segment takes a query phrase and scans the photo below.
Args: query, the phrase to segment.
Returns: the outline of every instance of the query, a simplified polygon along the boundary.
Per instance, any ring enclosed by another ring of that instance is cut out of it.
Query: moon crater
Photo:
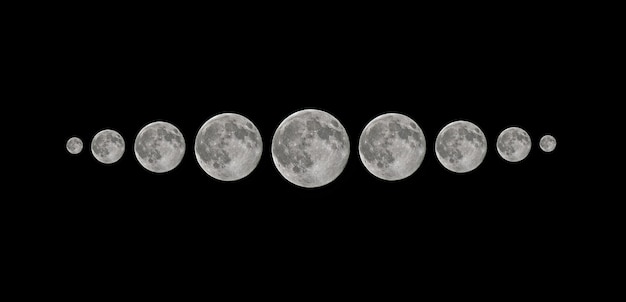
[[[553,152],[556,147],[556,139],[551,135],[544,135],[540,140],[539,145],[540,143],[540,148],[545,152]]]
[[[359,142],[359,152],[362,162],[369,172],[382,179],[389,180],[397,180],[405,178],[414,173],[420,166],[424,158],[426,148],[424,136],[422,131],[414,121],[408,117],[400,114],[390,113],[379,116],[371,121],[365,128],[362,133]]]
[[[122,156],[125,151],[125,144],[124,140],[121,135],[117,132],[109,129],[105,129],[97,133],[94,137],[91,144],[91,148],[92,154],[96,160],[102,163],[107,164],[111,164],[117,162]]]
[[[83,143],[81,139],[77,137],[72,137],[67,141],[66,146],[67,151],[71,154],[78,154],[82,151],[83,147]]]
[[[141,129],[136,138],[134,147],[136,158],[143,167],[150,171],[157,173],[162,173],[170,171],[176,167],[181,161],[185,152],[185,142],[182,133],[173,125],[166,122],[158,121],[149,124]]]
[[[510,162],[519,162],[527,157],[531,149],[531,141],[530,137],[526,131],[517,127],[510,127],[502,131],[497,140],[497,150],[502,158]]]
[[[322,186],[331,182],[339,176],[345,167],[349,156],[350,148],[349,138],[342,124],[328,112],[312,109],[299,111],[289,116],[280,124],[275,133],[272,142],[272,156],[275,165],[284,178],[296,185],[309,188]]]
[[[195,146],[196,159],[204,171],[212,177],[221,180],[228,181],[232,181],[240,179],[248,175],[255,169],[259,162],[262,152],[263,145],[259,131],[250,120],[243,116],[232,113],[225,113],[216,116],[208,120],[200,129],[196,137]]]
[[[475,169],[483,162],[487,149],[487,145],[485,136],[480,128],[471,122],[463,121],[455,121],[445,126],[438,135],[435,144],[435,149],[436,155],[440,163],[448,170],[459,173],[465,173]]]

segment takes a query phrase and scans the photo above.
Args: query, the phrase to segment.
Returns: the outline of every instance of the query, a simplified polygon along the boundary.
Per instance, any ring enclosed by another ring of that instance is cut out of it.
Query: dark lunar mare
[[[459,133],[456,128],[453,127],[446,130],[441,137],[441,138],[437,143],[436,150],[442,157],[447,159],[451,163],[457,163],[462,157],[462,153],[457,148],[460,144],[460,140]]]
[[[292,171],[296,173],[303,173],[313,166],[313,162],[310,155],[303,150],[311,143],[304,138],[305,132],[305,125],[299,120],[296,119],[289,122],[283,129],[278,131],[275,136],[274,143],[272,147],[272,151],[275,157],[282,166],[287,167],[293,164]],[[289,148],[289,144],[296,142],[296,147],[292,148]]]
[[[196,152],[201,159],[206,163],[211,163],[215,169],[222,168],[232,160],[227,153],[222,149],[226,144],[224,135],[225,129],[224,124],[217,122],[211,124],[209,127],[205,128],[201,134],[196,139]],[[219,142],[217,148],[211,147],[211,142],[215,142]]]
[[[511,144],[512,140],[511,133],[509,132],[505,132],[502,136],[502,138],[497,142],[498,148],[500,151],[507,155],[512,155],[515,151],[512,145]]]
[[[307,129],[309,133],[316,133],[319,138],[323,140],[326,144],[330,144],[335,150],[337,147],[331,144],[331,137],[333,137],[339,142],[340,146],[337,148],[344,148],[346,143],[345,137],[342,131],[340,131],[326,125],[324,125],[319,121],[319,117],[314,117],[311,119],[307,120],[306,125]],[[332,120],[331,124],[336,121]],[[338,122],[336,126],[338,128]]]
[[[183,139],[180,133],[177,129],[172,129],[172,131],[168,131],[165,125],[161,125],[158,127],[157,134],[157,140],[163,139],[168,142],[174,142],[179,143],[177,144],[181,146],[184,145]]]
[[[147,159],[149,163],[153,163],[157,161],[162,157],[159,151],[155,148],[157,143],[158,135],[158,130],[156,131],[152,128],[148,128],[137,138],[136,145],[135,149],[140,158]]]
[[[312,144],[312,139],[316,136],[336,150],[345,148],[347,142],[347,138],[343,132],[321,122],[319,117],[306,113],[302,118],[294,119],[288,122],[284,128],[276,133],[272,149],[273,154],[277,160],[282,166],[287,167],[292,166],[291,168],[294,173],[304,173],[314,165],[310,154],[304,150]],[[336,120],[331,119],[330,124],[338,128],[340,125]],[[291,143],[296,145],[292,148],[288,147]],[[336,143],[331,139],[335,137]]]
[[[530,142],[530,137],[526,135],[524,135],[524,132],[520,131],[514,133],[516,139],[522,142],[523,144],[528,145],[532,142]]]
[[[108,156],[110,152],[107,147],[111,143],[112,143],[119,147],[121,147],[123,143],[122,139],[118,137],[112,132],[106,132],[106,133],[99,135],[94,142],[93,147],[95,153],[99,155],[104,157]]]
[[[123,140],[119,137],[113,133],[107,133],[107,138],[113,143],[118,146],[121,146],[123,144]]]
[[[388,168],[395,160],[392,153],[387,149],[393,144],[393,140],[397,137],[409,143],[412,148],[422,145],[423,137],[419,132],[412,130],[401,124],[396,120],[392,120],[385,125],[385,121],[380,121],[375,124],[361,137],[360,144],[360,151],[368,162],[372,163],[376,162],[377,167],[382,168]],[[410,127],[416,129],[417,125],[411,121]],[[412,142],[408,139],[412,137],[417,142]]]
[[[223,168],[232,161],[229,155],[223,148],[227,146],[230,139],[234,136],[236,139],[245,141],[246,137],[250,139],[253,143],[247,142],[248,148],[256,148],[259,143],[257,134],[252,130],[253,128],[251,123],[247,122],[246,125],[251,130],[239,126],[233,118],[224,122],[220,121],[213,123],[203,131],[201,135],[196,138],[196,152],[202,160],[208,163],[212,163],[213,167],[217,169]],[[210,142],[218,142],[217,147],[212,147]]]
[[[498,142],[497,144],[500,151],[507,155],[511,155],[515,153],[514,147],[511,143],[515,140],[521,141],[525,145],[529,145],[530,141],[529,137],[525,136],[522,131],[506,131]]]
[[[458,133],[460,137],[465,137],[465,139],[473,144],[478,147],[484,143],[484,141],[481,135],[479,134],[477,129],[476,128],[476,132],[471,130],[466,127],[459,127],[458,129]]]
[[[99,135],[96,139],[92,145],[92,149],[93,149],[95,153],[103,157],[104,157],[108,156],[109,152],[106,148],[106,144],[105,146],[106,140],[104,136],[105,135]]]
[[[360,151],[368,162],[372,163],[376,162],[376,165],[380,168],[387,168],[395,159],[390,151],[385,148],[391,145],[391,144],[385,134],[385,126],[381,123],[377,123],[370,128],[365,135],[362,135],[360,141]],[[375,142],[380,142],[381,146],[376,146]]]
[[[514,153],[514,149],[513,148],[510,144],[511,140],[511,136],[509,132],[505,132],[502,136],[499,140],[498,139],[497,146],[499,150],[507,155],[510,155]]]

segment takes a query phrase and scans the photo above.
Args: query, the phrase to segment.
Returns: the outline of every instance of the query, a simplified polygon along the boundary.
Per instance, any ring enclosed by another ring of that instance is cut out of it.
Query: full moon
[[[294,184],[302,187],[311,188],[323,186],[333,181],[341,174],[345,167],[350,153],[350,145],[348,136],[342,124],[333,116],[326,112],[314,109],[306,109],[294,113],[283,120],[277,129],[273,137],[271,150],[274,163],[278,170],[285,179]]]
[[[555,149],[556,145],[556,139],[551,135],[544,135],[540,140],[539,144],[541,149],[545,152],[551,152]]]
[[[138,134],[135,141],[134,149],[136,157],[140,164],[149,171],[157,173],[162,173],[170,171],[179,165],[185,152],[185,142],[182,133],[173,125],[166,122],[158,121],[149,124],[142,128]]]
[[[122,156],[125,150],[125,143],[121,135],[117,132],[113,130],[106,129],[99,132],[95,135],[92,141],[91,146],[91,150],[94,157],[100,162],[106,164],[111,164],[117,162]]]
[[[83,147],[83,143],[81,139],[77,137],[72,137],[67,141],[66,146],[67,151],[72,154],[78,154],[82,151]]]
[[[527,157],[531,149],[531,138],[525,130],[517,127],[510,127],[502,131],[497,140],[497,150],[502,158],[510,162],[519,162]]]
[[[238,180],[248,175],[255,169],[259,162],[263,149],[261,137],[259,132],[255,125],[247,118],[238,114],[230,113],[224,113],[211,118],[203,124],[198,133],[195,140],[195,152],[196,158],[201,167],[208,175],[219,180],[228,181]]]
[[[440,163],[448,170],[459,173],[465,173],[474,170],[481,164],[485,157],[487,150],[487,144],[485,136],[480,128],[471,122],[463,121],[456,121],[447,125],[441,130],[436,139],[435,147],[436,155]]]
[[[359,142],[359,152],[361,160],[364,165],[370,173],[379,178],[390,181],[403,179],[413,174],[420,166],[424,158],[426,150],[425,138],[421,129],[412,119],[402,114],[388,113],[377,117],[367,124],[361,135]]]

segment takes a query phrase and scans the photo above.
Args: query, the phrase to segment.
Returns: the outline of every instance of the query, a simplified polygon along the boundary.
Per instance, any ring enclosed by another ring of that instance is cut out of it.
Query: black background
[[[574,234],[573,214],[576,205],[566,199],[565,155],[572,146],[561,121],[566,112],[564,104],[577,98],[575,26],[552,15],[506,14],[467,15],[459,13],[395,17],[360,16],[359,20],[335,16],[332,22],[326,18],[290,16],[287,20],[262,17],[248,22],[235,18],[164,18],[103,17],[56,20],[59,25],[42,31],[44,52],[41,76],[51,83],[44,88],[58,117],[53,148],[62,173],[55,175],[55,193],[62,197],[41,206],[50,213],[51,237],[61,246],[77,246],[74,257],[95,257],[101,253],[140,262],[152,255],[217,253],[213,260],[231,257],[250,265],[290,258],[315,262],[324,257],[356,265],[365,258],[382,259],[401,266],[418,263],[457,267],[491,266],[495,271],[566,271],[567,245]],[[344,172],[331,184],[316,189],[298,188],[284,179],[274,167],[270,153],[271,137],[282,119],[304,107],[328,111],[340,120],[350,136],[351,154]],[[247,177],[234,183],[213,180],[198,166],[193,153],[193,141],[200,126],[209,118],[222,112],[235,112],[250,118],[259,129],[265,146],[259,166]],[[357,145],[362,128],[372,119],[385,112],[402,112],[415,120],[426,134],[427,154],[420,168],[409,178],[395,182],[380,181],[368,172],[359,160]],[[434,155],[434,141],[441,127],[459,118],[479,125],[488,138],[488,152],[482,165],[468,174],[455,174],[444,169]],[[184,135],[188,148],[180,165],[170,173],[156,174],[146,171],[136,160],[132,148],[136,134],[145,125],[159,119],[176,125]],[[494,146],[499,132],[510,126],[519,126],[528,132],[534,142],[529,156],[520,163],[509,163],[500,158]],[[128,147],[120,161],[111,165],[99,164],[88,150],[93,135],[108,127],[122,134]],[[554,153],[542,153],[537,144],[543,134],[553,134],[559,143]],[[80,136],[86,147],[80,155],[69,155],[64,145],[71,136]]]

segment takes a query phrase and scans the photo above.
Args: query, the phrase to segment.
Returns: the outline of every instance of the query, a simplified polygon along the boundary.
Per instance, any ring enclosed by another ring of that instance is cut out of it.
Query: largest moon
[[[463,121],[456,121],[447,125],[441,130],[436,139],[435,147],[436,155],[440,163],[448,170],[459,173],[465,173],[474,170],[483,162],[487,151],[487,144],[485,136],[480,128],[471,122]]]
[[[206,121],[200,129],[196,137],[195,144],[195,153],[197,161],[203,170],[212,177],[224,181],[233,181],[243,178],[252,172],[258,164],[261,156],[263,147],[259,131],[251,121],[245,117],[238,114],[230,113],[224,113],[213,117]]]
[[[403,179],[413,174],[420,166],[424,158],[426,150],[424,135],[420,127],[410,118],[404,115],[395,113],[389,113],[378,116],[374,119],[366,126],[361,135],[359,142],[359,152],[361,160],[367,170],[377,177],[382,179],[391,181]]]
[[[148,170],[157,173],[162,173],[170,171],[179,165],[185,152],[186,146],[182,133],[173,125],[166,122],[158,121],[149,124],[142,128],[138,134],[135,141],[134,149],[136,157],[140,164]]]
[[[277,129],[273,137],[271,150],[274,164],[283,177],[290,182],[301,187],[311,188],[323,186],[335,180],[343,171],[347,163],[350,151],[350,145],[348,136],[342,124],[333,116],[326,112],[314,109],[306,109],[294,113],[283,120]]]

